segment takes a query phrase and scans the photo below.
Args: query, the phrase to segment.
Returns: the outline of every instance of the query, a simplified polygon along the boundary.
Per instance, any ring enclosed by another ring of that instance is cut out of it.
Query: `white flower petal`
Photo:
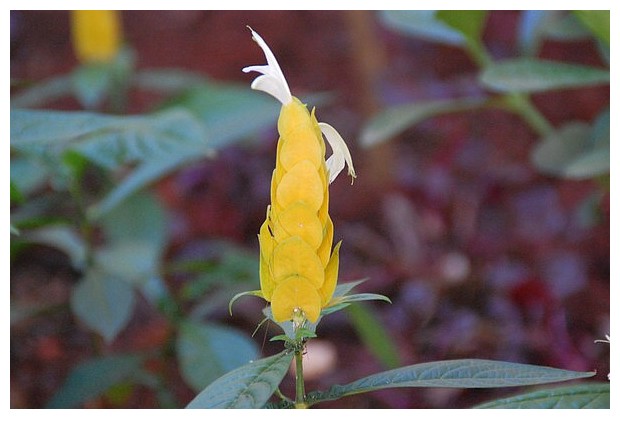
[[[320,128],[327,141],[330,145],[333,153],[326,161],[329,174],[329,182],[332,183],[333,181],[343,169],[346,163],[348,169],[348,173],[352,178],[352,180],[357,177],[353,165],[351,155],[345,142],[338,132],[330,125],[326,123],[319,123]]]
[[[283,104],[287,104],[292,101],[290,90],[278,63],[272,52],[260,35],[250,28],[253,40],[256,41],[263,51],[267,60],[268,65],[261,65],[249,66],[242,69],[243,72],[257,72],[263,74],[252,81],[251,89],[263,91],[271,95],[277,99]]]

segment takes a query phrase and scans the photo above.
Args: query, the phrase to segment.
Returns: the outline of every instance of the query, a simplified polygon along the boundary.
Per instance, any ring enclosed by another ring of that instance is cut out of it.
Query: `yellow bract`
[[[119,11],[101,10],[77,10],[71,12],[71,16],[72,36],[74,48],[79,61],[83,63],[102,62],[110,62],[117,54],[119,50],[121,42],[121,29]]]

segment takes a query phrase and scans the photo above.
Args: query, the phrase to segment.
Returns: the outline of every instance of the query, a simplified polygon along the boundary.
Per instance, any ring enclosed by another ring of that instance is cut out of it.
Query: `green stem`
[[[547,135],[553,131],[553,127],[534,105],[527,94],[519,93],[511,93],[504,96],[505,106],[520,116],[534,130],[541,136]],[[485,48],[483,44],[478,40],[468,40],[466,46],[466,50],[476,63],[480,69],[484,69],[494,63],[492,57]]]
[[[300,348],[295,351],[296,370],[295,374],[296,380],[296,389],[295,408],[302,409],[309,407],[305,400],[305,391],[303,373],[303,350],[304,349]]]
[[[547,135],[553,131],[553,127],[534,105],[526,94],[518,93],[513,93],[506,95],[505,100],[508,107],[513,111],[518,114],[541,136]]]

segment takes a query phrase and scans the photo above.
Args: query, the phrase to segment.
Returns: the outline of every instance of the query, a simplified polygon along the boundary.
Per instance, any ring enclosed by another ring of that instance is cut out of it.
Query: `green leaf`
[[[486,23],[487,11],[481,10],[439,10],[436,14],[436,18],[444,23],[460,32],[467,39],[476,42],[480,40]]]
[[[436,11],[430,10],[420,10],[416,11],[408,10],[400,10],[396,11],[385,11],[379,12],[380,19],[387,26],[403,33],[426,39],[432,41],[459,46],[464,45],[465,39],[462,34],[436,18]]]
[[[244,364],[258,356],[258,350],[254,342],[236,329],[212,323],[206,324],[188,321],[181,324],[179,335],[177,339],[177,354],[179,361],[181,373],[185,381],[196,390],[200,390],[224,374]]]
[[[82,363],[73,368],[68,377],[47,404],[45,408],[75,408],[102,395],[113,386],[127,380],[132,380],[134,375],[142,370],[143,358],[136,355],[117,355],[93,359]]]
[[[105,216],[100,221],[106,242],[96,253],[96,259],[97,265],[108,273],[118,277],[132,284],[145,285],[159,275],[160,260],[163,253],[167,237],[167,225],[165,213],[158,200],[153,196],[147,193],[139,193],[134,195]]]
[[[73,83],[70,75],[66,75],[50,78],[36,83],[19,92],[14,96],[11,97],[11,108],[30,108],[44,105],[59,98],[71,95],[72,91]]]
[[[10,173],[11,183],[15,185],[22,195],[26,195],[39,188],[45,184],[48,177],[48,172],[44,165],[36,160],[31,158],[21,157],[11,157],[10,162]]]
[[[485,104],[485,100],[473,99],[459,99],[455,100],[423,101],[405,104],[388,108],[380,112],[369,120],[364,126],[360,135],[360,142],[363,147],[370,147],[382,143],[395,136],[405,130],[433,116],[472,109],[481,107]]]
[[[546,38],[557,40],[568,41],[580,40],[589,37],[588,31],[583,27],[574,15],[565,11],[551,10],[526,10],[521,12],[517,37],[520,50],[524,55],[533,56],[537,55],[542,44]]]
[[[573,122],[566,124],[539,142],[532,152],[531,157],[533,164],[544,173],[572,179],[587,179],[605,174],[610,171],[609,115],[608,111],[601,114],[593,127],[580,122]]]
[[[366,278],[354,281],[340,284],[338,284],[334,292],[333,296],[334,298],[343,296],[350,292],[351,290],[361,284],[367,280]]]
[[[51,225],[30,231],[22,236],[26,241],[48,245],[60,250],[64,252],[70,259],[72,266],[79,270],[84,268],[86,260],[86,244],[81,236],[72,228],[66,225]]]
[[[167,220],[165,210],[159,200],[152,193],[144,192],[135,194],[100,219],[100,224],[106,238],[109,242],[143,242],[151,245],[157,254],[162,252],[167,239]]]
[[[176,170],[188,164],[215,155],[211,152],[205,153],[203,148],[188,148],[164,158],[153,159],[148,162],[139,165],[125,177],[101,200],[88,208],[88,218],[94,221],[103,216],[140,190],[148,186]]]
[[[326,392],[314,392],[308,395],[308,402],[312,403],[333,400],[346,396],[389,388],[416,387],[489,388],[533,385],[571,380],[594,376],[595,372],[578,372],[533,365],[478,359],[463,359],[457,360],[439,361],[412,365],[375,374],[345,385],[335,385]]]
[[[275,126],[279,110],[279,104],[249,88],[249,86],[217,83],[210,82],[199,86],[194,87],[171,100],[164,106],[167,110],[171,108],[181,108],[192,112],[208,130],[211,147],[218,148],[245,137],[269,125]]]
[[[246,296],[253,296],[257,297],[262,298],[264,299],[263,294],[261,290],[252,290],[254,291],[249,291],[241,292],[236,294],[230,299],[229,304],[229,314],[232,315],[232,307],[234,303],[235,302],[240,298]]]
[[[485,68],[480,77],[481,83],[490,89],[502,92],[535,92],[607,84],[611,81],[609,71],[582,65],[570,64],[552,61],[526,58],[518,58],[495,63]]]
[[[585,383],[570,386],[539,390],[498,400],[487,402],[474,408],[523,409],[610,409],[610,383]]]
[[[287,372],[293,357],[292,353],[284,351],[276,355],[249,363],[226,374],[215,381],[201,392],[188,404],[186,408],[232,408],[241,409],[252,408],[256,409],[264,406],[277,388]]]
[[[347,314],[355,330],[365,345],[384,367],[389,368],[394,368],[400,365],[400,360],[397,347],[389,333],[385,328],[380,320],[374,313],[370,307],[360,303],[356,305],[347,307]]]
[[[85,276],[79,281],[71,297],[71,307],[76,316],[86,325],[104,337],[107,342],[111,342],[128,323],[132,314],[135,300],[135,294],[131,286],[128,282],[96,268],[92,268],[86,272]]]
[[[179,82],[163,83],[173,89],[181,89],[185,84],[190,88],[162,106],[162,113],[171,110],[180,109],[189,110],[201,123],[208,137],[209,147],[205,148],[205,138],[198,138],[195,142],[200,144],[178,147],[175,152],[167,153],[161,157],[150,159],[148,163],[140,164],[131,172],[106,196],[89,210],[90,217],[95,218],[112,209],[133,193],[147,186],[177,169],[208,156],[214,156],[214,149],[226,146],[247,137],[265,127],[272,126],[276,123],[278,112],[278,104],[244,86],[206,82],[196,86],[199,77],[179,77]],[[157,74],[145,80],[155,79]]]
[[[127,163],[163,158],[190,148],[194,151],[200,147],[205,154],[212,150],[206,145],[208,140],[205,128],[191,113],[180,109],[171,110],[152,115],[116,116],[84,112],[68,112],[12,109],[11,114],[11,147],[29,155],[43,158],[55,163],[68,150],[73,150],[85,156],[95,163],[105,168],[113,169]]]
[[[581,21],[598,39],[602,41],[608,46],[610,45],[610,10],[582,10],[573,12]]]

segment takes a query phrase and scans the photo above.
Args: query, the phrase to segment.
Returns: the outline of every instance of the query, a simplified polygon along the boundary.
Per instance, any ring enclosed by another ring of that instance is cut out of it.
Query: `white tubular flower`
[[[253,40],[260,46],[264,53],[267,60],[267,65],[259,65],[249,66],[242,69],[245,73],[254,71],[261,74],[251,83],[251,88],[265,92],[277,99],[284,105],[291,103],[293,99],[288,85],[280,67],[273,53],[259,34],[255,32],[252,28],[248,27],[251,31]],[[330,125],[326,123],[318,123],[321,131],[332,148],[332,154],[326,162],[327,167],[329,174],[329,183],[331,184],[343,169],[346,163],[348,169],[348,174],[352,177],[352,181],[357,177],[353,165],[351,156],[345,141],[335,129]]]
[[[343,169],[345,165],[345,161],[348,168],[348,175],[352,176],[352,181],[357,177],[353,165],[351,156],[347,146],[344,140],[336,130],[330,125],[326,123],[319,123],[320,130],[326,138],[331,147],[333,152],[331,156],[325,161],[329,172],[329,183],[332,183],[333,181]]]
[[[253,40],[262,48],[267,60],[268,65],[263,65],[247,66],[241,70],[246,73],[254,71],[262,74],[253,80],[251,86],[252,89],[263,91],[271,95],[280,101],[284,105],[292,102],[292,96],[286,80],[274,55],[261,36],[249,27]]]

